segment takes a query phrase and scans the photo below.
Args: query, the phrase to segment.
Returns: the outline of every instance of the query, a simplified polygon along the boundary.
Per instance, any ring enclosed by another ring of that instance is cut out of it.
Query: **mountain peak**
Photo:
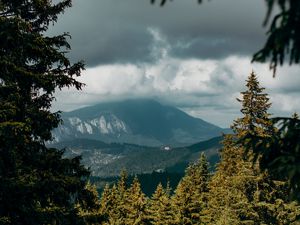
[[[172,146],[181,146],[187,144],[191,144],[211,138],[220,135],[223,131],[223,129],[198,118],[192,117],[180,110],[174,107],[162,104],[152,99],[130,99],[128,100],[102,103],[68,112],[62,114],[63,124],[52,133],[56,137],[56,141],[70,140],[76,138],[86,138],[98,140],[106,142],[129,143],[154,146],[166,144],[172,144]]]

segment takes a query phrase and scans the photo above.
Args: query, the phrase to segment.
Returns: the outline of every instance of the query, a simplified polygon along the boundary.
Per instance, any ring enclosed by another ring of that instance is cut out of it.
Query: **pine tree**
[[[120,199],[124,199],[128,188],[128,176],[126,171],[124,170],[122,170],[120,174],[120,179],[118,180],[117,187],[120,198]]]
[[[119,206],[118,189],[116,185],[112,185],[114,186],[109,191],[108,189],[103,192],[101,200],[101,205],[100,210],[101,214],[103,217],[105,222],[103,223],[106,225],[120,224],[124,224],[124,220],[121,216],[119,212]]]
[[[128,183],[127,174],[125,170],[123,170],[122,172],[121,170],[120,178],[117,183],[113,185],[111,190],[107,184],[106,187],[105,187],[101,197],[100,204],[100,210],[99,208],[100,213],[104,219],[104,223],[103,224],[115,225],[113,224],[121,225],[125,225],[126,223],[127,214],[126,207],[128,195]]]
[[[142,191],[137,177],[135,177],[132,184],[127,193],[124,206],[126,218],[125,216],[125,224],[140,225],[147,224],[146,212],[146,208],[147,200],[145,195]]]
[[[117,223],[120,224],[126,224],[125,221],[127,217],[127,212],[125,208],[127,199],[128,195],[127,197],[129,187],[128,182],[128,176],[126,171],[124,170],[122,170],[120,176],[120,178],[117,184],[117,202],[116,206],[115,217],[117,217],[119,222]]]
[[[177,224],[192,224],[199,223],[203,222],[207,220],[204,212],[206,209],[208,186],[209,173],[208,170],[208,163],[204,154],[201,154],[199,161],[195,164],[190,165],[187,169],[185,175],[179,183],[175,191],[173,198],[173,202],[175,213],[175,217]]]
[[[65,55],[70,47],[66,39],[70,35],[66,34],[47,38],[46,34],[49,24],[55,23],[58,17],[66,8],[71,6],[71,0],[54,1],[48,0],[1,0],[0,6],[0,123],[0,221],[5,224],[78,224],[82,222],[76,211],[76,202],[81,202],[87,191],[84,187],[89,173],[80,163],[80,158],[69,159],[63,158],[63,152],[46,147],[45,142],[52,139],[51,130],[59,125],[60,118],[58,113],[52,113],[50,109],[55,90],[73,86],[78,89],[83,85],[76,81],[74,77],[79,76],[83,66],[81,62],[72,64]]]
[[[239,139],[248,135],[249,133],[253,135],[264,136],[268,136],[273,135],[274,131],[273,125],[270,119],[270,115],[268,111],[271,105],[269,99],[268,94],[264,93],[265,88],[261,87],[260,86],[256,76],[253,70],[246,81],[247,91],[241,92],[242,96],[242,99],[237,99],[242,105],[241,113],[243,114],[243,117],[235,120],[232,126],[232,128]]]
[[[217,170],[210,183],[209,211],[211,222],[215,224],[225,224],[229,223],[238,224],[290,224],[295,222],[296,215],[299,210],[299,206],[289,202],[285,195],[286,191],[285,182],[272,180],[268,173],[260,171],[258,165],[259,162],[255,160],[251,151],[246,152],[245,148],[236,140],[245,138],[249,134],[259,135],[263,137],[273,135],[276,130],[272,125],[269,115],[267,111],[270,105],[267,95],[262,92],[264,89],[260,87],[255,74],[251,73],[247,81],[247,91],[242,92],[243,99],[239,100],[242,104],[242,109],[243,117],[234,121],[233,127],[234,134],[225,136],[221,153],[221,162],[217,165]],[[280,219],[280,215],[285,215],[284,218],[289,218],[289,221]],[[289,212],[284,211],[284,208],[290,208]],[[226,215],[224,218],[224,211]]]
[[[116,203],[114,200],[113,195],[114,191],[110,189],[109,185],[107,184],[106,184],[101,195],[100,202],[99,211],[100,215],[104,218],[102,219],[107,222],[109,218],[109,215],[112,209]],[[115,185],[114,188],[115,189],[116,189]]]
[[[207,216],[207,211],[206,213],[207,207],[208,199],[208,183],[210,179],[209,164],[206,157],[205,153],[201,153],[200,157],[198,161],[195,165],[195,171],[194,176],[191,176],[192,179],[194,183],[195,188],[195,192],[192,198],[192,206],[193,212],[192,217],[194,222],[202,224],[206,223],[208,221]]]
[[[104,188],[100,202],[100,213],[104,219],[102,224],[109,225],[118,225],[141,224],[147,224],[146,210],[147,200],[144,194],[141,189],[139,181],[136,177],[130,187],[128,189],[127,180],[127,175],[125,171],[122,171],[120,179],[117,184],[110,189],[108,185]]]
[[[79,212],[80,217],[82,217],[86,225],[87,224],[100,224],[103,220],[104,222],[104,217],[102,213],[101,212],[101,204],[96,186],[97,185],[91,184],[89,181],[86,185],[85,189],[87,190],[86,195],[84,199],[84,201],[80,202],[82,203],[77,205],[77,208]]]
[[[268,109],[271,107],[267,93],[263,93],[264,88],[259,85],[256,75],[252,72],[246,82],[247,91],[243,92],[242,91],[243,99],[238,101],[242,103],[242,107],[241,112],[243,113],[244,117],[235,121],[233,127],[237,139],[244,141],[243,145],[248,143],[247,137],[251,137],[253,136],[263,138],[271,137],[276,135],[277,130],[274,126],[272,121],[269,117]],[[259,214],[261,220],[271,224],[282,223],[282,221],[278,220],[278,214],[286,214],[273,208],[280,202],[284,205],[284,207],[290,208],[290,204],[293,205],[293,203],[289,203],[286,194],[288,190],[287,187],[287,182],[281,181],[277,181],[272,177],[266,171],[262,172],[259,168],[261,157],[258,155],[258,162],[253,155],[252,149],[243,148],[244,154],[244,163],[252,162],[254,166],[253,169],[254,171],[256,188],[253,201],[255,205],[255,209]],[[300,208],[296,207],[292,207],[294,211],[292,214]],[[245,158],[245,151],[247,150],[247,155]],[[272,149],[268,150],[272,152]]]
[[[174,225],[176,224],[174,219],[175,215],[174,216],[174,211],[170,197],[170,191],[169,184],[166,189],[164,189],[161,183],[159,183],[152,197],[149,202],[149,204],[147,208],[147,217],[149,221],[150,224],[157,225]]]
[[[252,163],[243,161],[243,156],[242,149],[238,146],[234,146],[234,141],[231,135],[225,136],[223,143],[223,148],[221,152],[221,160],[217,167],[216,171],[209,184],[208,217],[210,220],[210,224],[255,224],[259,221],[259,217],[254,208],[251,202],[252,197],[255,187],[254,179],[255,179]]]

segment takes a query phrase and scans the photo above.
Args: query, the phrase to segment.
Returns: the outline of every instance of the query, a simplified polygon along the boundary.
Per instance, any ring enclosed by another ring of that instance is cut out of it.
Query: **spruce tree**
[[[208,216],[211,224],[254,224],[259,221],[259,217],[254,208],[251,202],[253,193],[256,186],[254,182],[255,176],[251,162],[244,162],[242,150],[239,146],[235,146],[232,136],[229,135],[224,137],[223,146],[221,153],[221,160],[217,167],[216,171],[209,183],[209,187]]]
[[[84,201],[80,202],[82,203],[77,205],[79,213],[79,216],[84,220],[85,224],[100,224],[103,220],[104,222],[104,217],[101,212],[101,204],[98,192],[96,186],[97,185],[91,184],[89,181],[86,185],[85,189],[87,190],[86,195],[84,199]]]
[[[136,177],[130,187],[128,189],[127,179],[127,175],[125,171],[121,171],[120,181],[110,189],[107,184],[102,194],[100,202],[100,209],[99,209],[101,217],[99,217],[104,219],[102,224],[113,225],[118,225],[141,224],[147,224],[146,208],[147,202],[146,196],[144,194],[141,189],[139,181]]]
[[[127,224],[125,223],[127,216],[127,212],[125,208],[127,199],[128,189],[129,189],[128,178],[127,172],[124,170],[122,170],[120,176],[120,178],[117,184],[117,203],[115,206],[115,217],[118,218],[118,224]]]
[[[127,174],[125,170],[123,170],[120,175],[120,179],[118,180],[117,184],[114,184],[111,189],[110,189],[108,185],[106,185],[102,194],[100,202],[100,209],[99,209],[101,216],[104,220],[103,224],[109,224],[114,225],[112,224],[124,225],[126,224],[127,214],[126,206],[127,202],[129,188],[128,187],[128,183]]]
[[[273,135],[276,130],[272,125],[269,115],[267,111],[270,106],[269,100],[266,93],[262,93],[264,89],[260,87],[255,74],[252,72],[248,78],[246,85],[248,91],[242,92],[243,100],[238,100],[242,105],[242,109],[243,117],[234,121],[233,127],[234,134],[225,136],[221,153],[221,162],[217,165],[217,170],[209,185],[210,189],[209,212],[212,223],[217,224],[227,224],[223,221],[235,221],[234,224],[290,224],[295,222],[296,215],[299,211],[299,206],[289,202],[285,194],[287,189],[285,182],[273,180],[268,173],[260,171],[258,165],[259,162],[254,159],[251,149],[247,151],[237,140],[248,136],[248,134],[253,134],[265,137]],[[284,218],[290,218],[283,221],[280,215],[285,215]],[[290,212],[286,212],[284,208],[289,208]],[[226,211],[226,218],[223,216]]]
[[[195,164],[191,164],[187,169],[185,175],[179,183],[175,191],[172,201],[173,201],[176,223],[179,224],[193,224],[202,223],[206,221],[206,217],[205,213],[207,201],[208,183],[209,176],[208,167],[208,163],[204,154],[201,154],[200,158]]]
[[[81,201],[87,191],[84,187],[89,173],[80,163],[80,158],[69,159],[63,158],[63,151],[46,147],[45,142],[52,140],[51,130],[59,125],[60,120],[59,113],[52,113],[50,109],[55,90],[73,86],[79,90],[83,85],[74,79],[79,75],[84,66],[81,62],[72,64],[65,54],[70,48],[67,40],[68,34],[51,37],[45,35],[49,25],[55,23],[58,17],[66,8],[71,6],[71,0],[52,1],[48,0],[1,0],[0,5],[0,123],[0,221],[4,224],[77,224],[81,222],[75,207],[77,203]]]
[[[117,224],[124,224],[124,220],[121,216],[125,217],[122,215],[120,215],[119,210],[120,205],[119,204],[118,189],[116,185],[112,185],[114,186],[110,189],[112,190],[105,189],[105,193],[104,191],[101,200],[101,205],[100,210],[101,214],[104,219],[104,224],[108,225]]]
[[[124,206],[125,214],[125,224],[140,225],[147,224],[146,211],[147,200],[145,194],[142,192],[140,184],[137,177],[135,177],[127,193]]]
[[[114,201],[113,190],[111,190],[108,184],[106,184],[102,192],[100,200],[99,212],[100,214],[103,218],[103,220],[107,222],[109,218],[110,213],[112,208],[116,202]],[[115,186],[114,187],[115,189]]]
[[[241,93],[243,99],[236,99],[242,104],[241,112],[243,115],[243,117],[236,119],[233,124],[232,128],[235,134],[238,138],[242,138],[248,135],[249,133],[253,135],[264,136],[271,136],[274,132],[274,128],[272,122],[269,117],[271,116],[268,112],[271,105],[269,98],[267,93],[264,93],[265,88],[261,87],[259,84],[257,77],[253,70],[246,81],[246,86],[247,90]]]
[[[175,218],[174,209],[173,209],[171,200],[170,195],[170,191],[169,184],[166,189],[164,189],[161,183],[159,183],[149,202],[149,204],[147,208],[147,217],[150,224],[157,225],[174,225],[176,224],[174,218]]]

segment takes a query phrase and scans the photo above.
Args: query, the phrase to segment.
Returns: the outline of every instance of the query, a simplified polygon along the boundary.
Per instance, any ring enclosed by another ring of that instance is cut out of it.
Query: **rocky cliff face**
[[[128,100],[128,101],[100,104],[65,113],[62,114],[63,124],[53,131],[54,142],[58,142],[70,140],[78,138],[87,138],[106,142],[129,143],[150,146],[170,145],[175,146],[182,146],[187,144],[191,144],[221,135],[224,130],[214,125],[200,119],[192,117],[177,108],[163,105],[153,100]]]

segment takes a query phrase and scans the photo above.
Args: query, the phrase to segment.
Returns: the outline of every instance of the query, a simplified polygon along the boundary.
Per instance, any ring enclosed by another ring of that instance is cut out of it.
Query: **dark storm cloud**
[[[51,29],[50,34],[61,33],[67,31],[71,32],[72,38],[71,43],[72,47],[71,58],[75,60],[84,59],[89,66],[94,66],[99,64],[152,62],[158,59],[153,52],[157,44],[149,29],[158,30],[169,47],[169,53],[172,57],[187,58],[209,58],[216,59],[232,55],[250,55],[262,46],[265,32],[261,25],[264,17],[265,10],[264,1],[258,0],[245,1],[231,0],[215,0],[198,5],[196,0],[174,1],[162,8],[156,5],[151,5],[149,0],[74,0],[72,8],[68,9],[55,26]]]
[[[186,39],[187,44],[189,45],[185,45],[180,42],[175,43],[175,46],[171,50],[171,55],[182,58],[201,58],[205,59],[206,58],[217,59],[224,58],[231,54],[240,55],[250,55],[259,49],[255,46],[259,46],[261,40],[251,40],[248,38],[242,39],[238,37],[223,37],[206,37],[198,38],[189,42]]]
[[[126,31],[119,31],[115,32],[114,36],[110,36],[106,38],[96,40],[92,40],[88,41],[88,47],[85,45],[80,46],[78,49],[82,57],[86,58],[88,65],[92,66],[100,64],[121,63],[137,63],[141,61],[150,63],[154,60],[151,54],[151,49],[149,45],[153,40],[149,33],[143,32],[139,32],[135,30],[130,31],[128,28]],[[128,32],[133,36],[123,34]],[[74,56],[71,57],[74,58]]]
[[[285,66],[278,70],[276,79],[273,79],[267,64],[251,64],[251,55],[262,47],[264,43],[266,29],[262,27],[265,13],[264,0],[220,0],[204,1],[202,5],[197,4],[197,0],[176,0],[162,8],[150,4],[150,0],[73,0],[74,6],[67,10],[66,14],[61,17],[56,26],[49,31],[50,35],[69,31],[72,36],[71,44],[72,48],[70,55],[73,61],[83,59],[87,62],[87,68],[78,79],[86,85],[81,93],[68,88],[56,94],[57,100],[52,110],[69,110],[105,101],[132,98],[154,98],[180,108],[191,114],[224,127],[228,127],[232,120],[239,116],[240,106],[236,100],[240,95],[240,91],[245,90],[244,83],[248,74],[253,70],[259,75],[259,79],[270,95],[273,104],[272,113],[285,116],[300,110],[300,94],[298,86],[300,82],[299,67],[293,67]]]

